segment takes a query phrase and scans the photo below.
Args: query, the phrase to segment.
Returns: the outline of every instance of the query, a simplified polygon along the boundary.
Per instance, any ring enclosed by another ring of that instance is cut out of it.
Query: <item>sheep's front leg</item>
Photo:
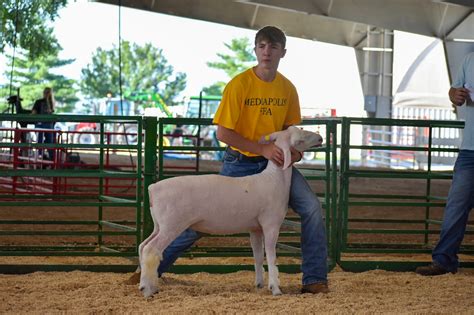
[[[278,239],[279,231],[279,225],[277,228],[271,227],[264,229],[264,234],[265,250],[267,259],[268,267],[268,278],[269,276],[268,286],[269,290],[271,290],[273,295],[281,295],[282,293],[279,287],[279,281],[278,268],[276,265],[276,243]]]
[[[257,288],[263,288],[264,284],[264,273],[265,271],[263,267],[264,258],[263,237],[262,231],[254,231],[250,233],[250,240],[254,258],[255,262],[254,264],[255,268],[255,284]]]

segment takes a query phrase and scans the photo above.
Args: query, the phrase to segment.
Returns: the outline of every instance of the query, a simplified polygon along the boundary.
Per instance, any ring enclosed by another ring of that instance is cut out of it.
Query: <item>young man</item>
[[[221,175],[236,177],[259,173],[265,169],[269,159],[279,165],[283,163],[283,151],[272,143],[262,144],[258,142],[260,138],[273,132],[282,130],[301,121],[299,102],[296,89],[290,81],[277,71],[280,60],[286,55],[286,36],[279,28],[267,26],[258,31],[255,38],[255,52],[258,65],[238,75],[228,83],[224,91],[222,100],[213,120],[218,125],[217,138],[229,146],[224,156],[224,162]],[[325,226],[319,201],[301,173],[294,167],[292,178],[289,206],[301,216],[302,229],[301,234],[303,284],[302,293],[328,293],[327,276],[327,248]],[[190,247],[200,236],[189,228],[173,242],[165,251],[158,272],[160,276],[177,258],[181,252]],[[292,150],[292,161],[295,162],[301,159],[302,153]]]
[[[458,254],[464,235],[470,212],[474,205],[474,93],[474,51],[466,56],[460,69],[449,91],[449,97],[452,103],[457,106],[461,106],[465,104],[465,124],[462,143],[454,168],[453,178],[445,209],[439,242],[433,251],[432,256],[433,261],[431,265],[416,268],[416,273],[425,276],[434,276],[449,273],[456,273],[458,268]]]

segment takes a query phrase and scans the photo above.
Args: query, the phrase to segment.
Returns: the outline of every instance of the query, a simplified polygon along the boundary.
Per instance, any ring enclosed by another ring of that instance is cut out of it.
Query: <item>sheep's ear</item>
[[[284,160],[282,169],[284,170],[291,166],[291,149],[290,151],[291,143],[291,139],[289,135],[285,133],[285,135],[281,137],[281,142],[280,140],[278,144],[281,149],[282,149],[284,156]]]
[[[281,148],[283,149],[284,157],[284,163],[282,169],[284,170],[291,166],[291,152],[289,146],[286,148]]]

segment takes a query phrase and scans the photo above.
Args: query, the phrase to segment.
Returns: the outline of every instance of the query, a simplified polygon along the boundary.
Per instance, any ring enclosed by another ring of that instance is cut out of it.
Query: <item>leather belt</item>
[[[262,162],[267,160],[265,157],[261,156],[247,156],[227,146],[226,153],[236,158],[241,161],[251,162],[256,163]]]

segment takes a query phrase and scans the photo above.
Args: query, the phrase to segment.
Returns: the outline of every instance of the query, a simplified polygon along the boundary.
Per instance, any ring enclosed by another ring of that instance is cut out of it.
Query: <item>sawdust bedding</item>
[[[216,274],[200,273],[183,275],[169,274],[161,281],[160,292],[151,299],[146,300],[141,296],[137,286],[124,283],[132,274],[108,273],[95,273],[78,271],[70,272],[39,272],[22,275],[0,275],[0,314],[120,314],[129,313],[152,314],[290,314],[332,313],[343,314],[381,313],[404,314],[408,313],[455,314],[474,314],[474,270],[465,269],[454,275],[445,275],[437,277],[422,277],[412,272],[391,272],[376,270],[360,273],[345,272],[337,268],[329,274],[331,293],[323,295],[299,295],[301,274],[280,274],[281,288],[285,295],[274,297],[265,289],[256,290],[253,285],[255,273],[247,271],[228,274]],[[49,209],[43,212],[26,207],[16,207],[15,211],[2,214],[2,218],[7,219],[14,214],[23,218],[40,219],[50,212],[58,215],[58,209]],[[28,257],[2,257],[2,263],[31,263]],[[75,211],[62,211],[62,219],[76,218],[79,214]],[[57,256],[42,260],[46,263],[59,263]],[[400,182],[398,186],[402,189],[412,189],[412,185]],[[50,240],[38,237],[37,241],[48,245]],[[437,185],[444,193],[450,185]],[[371,185],[356,185],[356,187],[377,187],[372,181]],[[80,214],[81,218],[85,218],[88,213],[83,209]],[[8,238],[2,240],[7,244],[14,241]],[[406,216],[414,216],[413,211],[407,211]],[[15,238],[15,244],[23,242],[22,239]],[[119,219],[128,219],[125,214]],[[84,258],[83,264],[87,264],[88,260]],[[391,182],[391,190],[395,185]],[[366,209],[360,211],[372,211]]]
[[[331,292],[324,295],[299,295],[301,274],[280,274],[281,288],[285,295],[273,297],[267,289],[256,289],[253,285],[254,272],[244,271],[228,274],[210,274],[206,273],[184,274],[169,274],[160,281],[160,292],[151,299],[145,300],[140,294],[137,285],[126,285],[126,281],[132,274],[109,273],[73,272],[39,272],[22,275],[0,275],[0,314],[55,314],[59,313],[78,314],[121,314],[125,313],[160,314],[224,314],[250,313],[254,314],[363,313],[395,313],[474,314],[474,298],[472,290],[474,286],[474,271],[465,269],[454,275],[446,275],[435,277],[423,277],[411,272],[391,272],[376,270],[360,273],[345,272],[337,268],[329,274]]]

